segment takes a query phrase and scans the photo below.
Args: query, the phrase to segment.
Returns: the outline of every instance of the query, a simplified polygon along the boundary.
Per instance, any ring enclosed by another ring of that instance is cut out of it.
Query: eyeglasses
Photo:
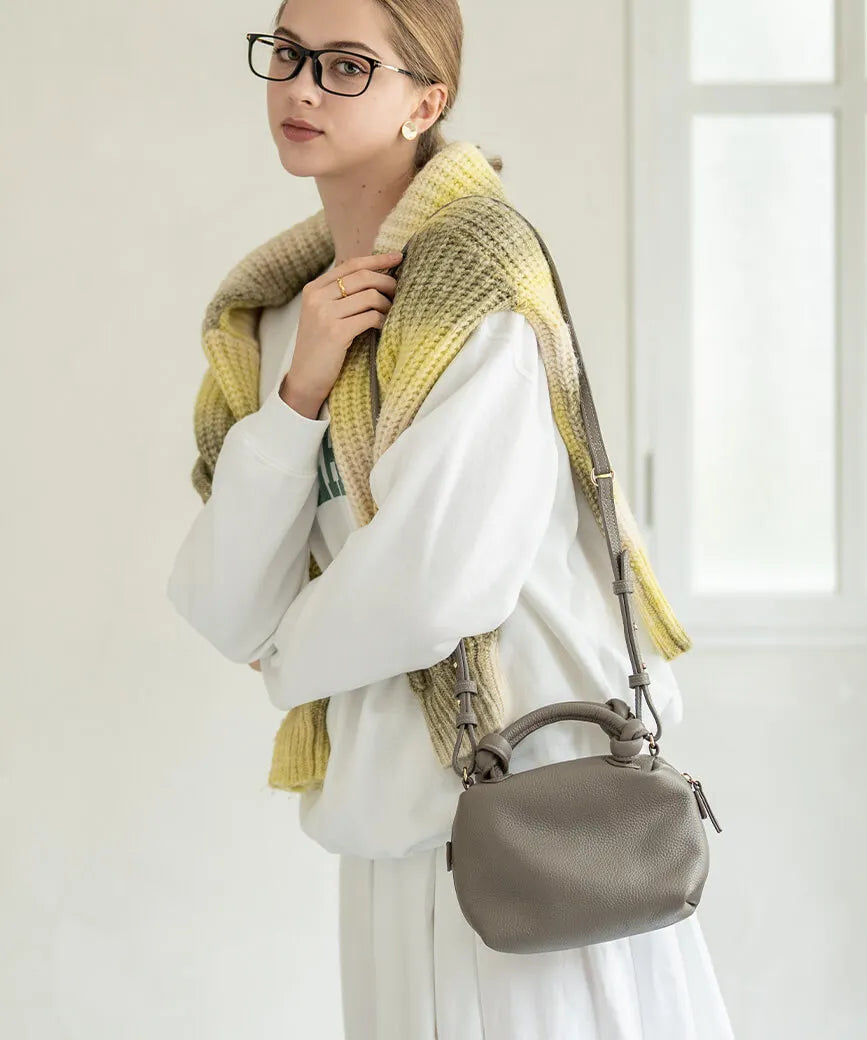
[[[318,86],[327,92],[344,96],[358,96],[368,88],[377,67],[386,68],[416,78],[409,70],[390,65],[366,55],[345,51],[308,49],[283,37],[248,32],[248,60],[251,71],[262,79],[285,81],[298,76],[308,56],[313,61],[314,79]]]

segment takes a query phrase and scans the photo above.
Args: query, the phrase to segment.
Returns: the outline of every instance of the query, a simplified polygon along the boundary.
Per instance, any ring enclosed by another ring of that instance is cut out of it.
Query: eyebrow
[[[360,41],[340,40],[335,40],[323,44],[323,48],[353,48],[365,50],[380,59],[380,56],[375,50],[368,45]],[[281,35],[292,39],[303,46],[307,46],[300,36],[288,27],[278,26],[274,31],[273,35]]]

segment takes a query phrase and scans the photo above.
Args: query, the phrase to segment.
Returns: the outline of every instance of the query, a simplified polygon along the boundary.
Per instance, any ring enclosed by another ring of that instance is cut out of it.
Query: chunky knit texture
[[[534,327],[546,372],[553,414],[579,484],[604,535],[579,402],[579,371],[567,324],[560,310],[549,264],[530,226],[515,212],[493,200],[506,198],[500,179],[476,144],[458,140],[447,145],[421,169],[379,229],[373,253],[405,250],[393,303],[380,334],[376,360],[381,396],[380,415],[374,432],[369,379],[369,332],[356,337],[328,399],[333,450],[357,523],[365,526],[377,512],[368,481],[373,464],[409,425],[434,383],[486,315],[499,310],[520,311]],[[336,254],[323,209],[250,251],[225,277],[208,306],[202,326],[203,348],[209,364],[195,402],[194,428],[199,455],[192,471],[193,485],[205,503],[210,496],[212,475],[223,440],[232,423],[260,407],[258,322],[263,307],[281,307],[330,264]],[[268,783],[273,788],[296,792],[322,785],[330,750],[325,718],[328,698],[303,703],[287,712],[275,737]],[[637,603],[658,651],[669,661],[692,645],[658,584],[632,511],[615,477],[613,488],[622,543],[629,547]],[[407,674],[441,765],[450,769],[456,736],[453,662],[449,659]],[[499,665],[497,630],[464,634],[470,672],[479,687],[473,702],[478,721],[477,737],[514,720],[503,719],[504,673]],[[311,552],[309,572],[312,581],[322,572]]]

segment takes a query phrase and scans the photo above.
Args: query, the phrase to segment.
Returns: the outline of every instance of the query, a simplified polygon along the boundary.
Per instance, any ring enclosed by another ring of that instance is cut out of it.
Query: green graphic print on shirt
[[[338,470],[331,440],[329,426],[325,432],[322,443],[322,460],[319,466],[318,495],[317,507],[321,505],[326,501],[346,494],[343,482]]]

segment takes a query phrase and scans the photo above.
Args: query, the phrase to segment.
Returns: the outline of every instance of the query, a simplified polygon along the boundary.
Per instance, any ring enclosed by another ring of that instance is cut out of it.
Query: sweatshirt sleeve
[[[214,470],[211,495],[196,516],[178,552],[166,586],[167,596],[181,615],[224,656],[235,662],[255,661],[258,649],[268,639],[309,574],[309,535],[315,515],[318,492],[318,448],[331,419],[311,419],[294,410],[279,397],[279,381],[257,411],[235,422],[226,434]]]
[[[487,316],[436,382],[409,426],[374,464],[369,484],[378,509],[370,523],[353,531],[326,570],[302,588],[279,623],[261,659],[262,674],[271,703],[283,709],[437,663],[449,655],[462,637],[493,630],[513,612],[549,521],[555,497],[558,457],[546,376],[532,325],[519,312],[503,311]]]

